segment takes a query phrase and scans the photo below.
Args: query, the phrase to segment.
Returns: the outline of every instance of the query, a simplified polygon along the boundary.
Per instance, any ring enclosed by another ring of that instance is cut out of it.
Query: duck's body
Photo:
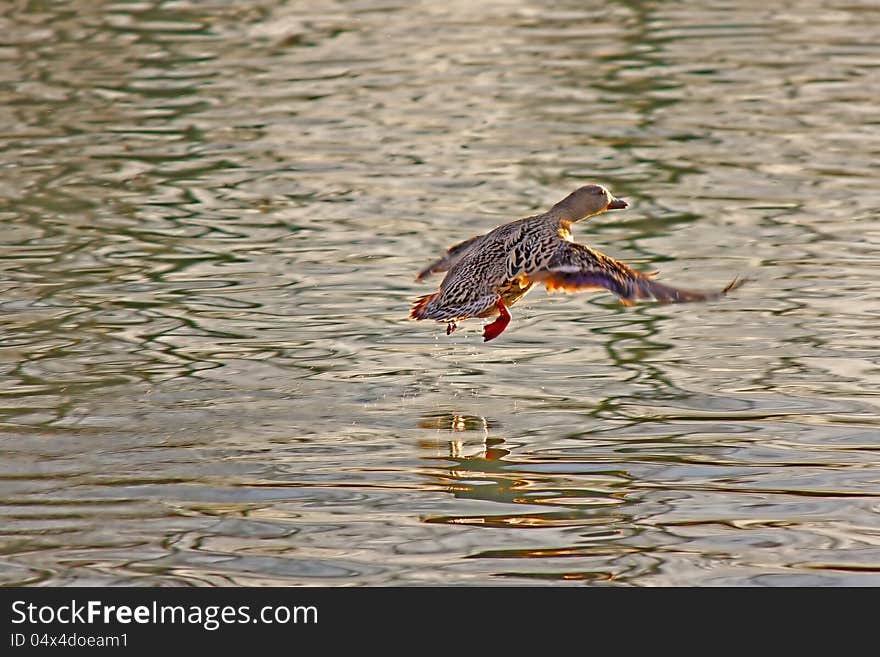
[[[432,273],[447,272],[438,292],[420,297],[413,305],[410,316],[413,320],[431,319],[447,324],[447,335],[456,329],[458,321],[474,317],[486,317],[499,314],[499,318],[485,327],[484,340],[491,340],[505,329],[510,320],[507,308],[523,297],[536,282],[542,282],[548,291],[560,290],[570,292],[586,289],[608,289],[628,305],[639,299],[654,299],[661,302],[680,302],[712,299],[720,296],[740,285],[736,279],[721,292],[686,291],[661,284],[618,261],[573,240],[570,227],[578,221],[610,209],[627,208],[626,202],[615,198],[602,186],[588,185],[580,188],[542,214],[514,221],[450,247],[445,255],[418,274],[417,281]]]

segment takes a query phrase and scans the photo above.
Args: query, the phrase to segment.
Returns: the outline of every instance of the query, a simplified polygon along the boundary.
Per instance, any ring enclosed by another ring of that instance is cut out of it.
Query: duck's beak
[[[628,207],[628,203],[622,199],[614,198],[608,205],[606,209],[610,210],[619,209],[624,209]]]

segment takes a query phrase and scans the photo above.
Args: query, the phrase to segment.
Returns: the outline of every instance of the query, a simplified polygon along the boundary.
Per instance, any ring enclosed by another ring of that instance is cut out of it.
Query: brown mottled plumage
[[[720,292],[687,291],[658,283],[649,275],[638,273],[619,261],[572,240],[571,224],[610,209],[627,208],[627,202],[615,198],[601,185],[586,185],[576,190],[545,213],[517,220],[497,227],[488,233],[470,238],[449,248],[446,254],[419,273],[416,280],[421,280],[430,274],[448,271],[438,292],[420,297],[413,305],[409,316],[415,320],[430,319],[447,324],[447,335],[455,330],[458,321],[473,317],[487,317],[498,313],[500,317],[485,327],[484,340],[491,340],[505,329],[510,320],[507,308],[525,295],[536,282],[542,282],[548,291],[562,290],[568,292],[587,289],[606,289],[619,297],[623,303],[630,305],[638,299],[652,299],[664,303],[708,300],[718,298],[742,284],[742,280],[735,279]]]

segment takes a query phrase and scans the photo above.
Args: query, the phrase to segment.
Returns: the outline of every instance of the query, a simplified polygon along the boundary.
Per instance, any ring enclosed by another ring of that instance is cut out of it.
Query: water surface
[[[119,2],[17,3],[0,11],[0,319],[0,583],[23,585],[408,585],[412,584],[783,585],[880,585],[880,366],[877,356],[880,132],[875,91],[880,87],[880,10],[873,2],[449,2],[266,2]],[[447,246],[505,221],[539,212],[587,181],[603,183],[631,206],[578,226],[577,238],[679,286],[715,288],[742,274],[753,280],[730,298],[708,305],[623,307],[608,294],[548,295],[537,289],[514,308],[514,321],[501,338],[484,345],[476,319],[448,338],[440,326],[406,320],[409,303],[437,282],[415,283],[413,275]]]

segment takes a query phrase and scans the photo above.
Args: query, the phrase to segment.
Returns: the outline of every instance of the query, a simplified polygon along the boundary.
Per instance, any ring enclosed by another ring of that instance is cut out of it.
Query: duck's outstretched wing
[[[548,291],[562,291],[569,292],[592,289],[606,289],[619,297],[624,304],[630,305],[641,299],[652,299],[662,303],[674,303],[711,300],[716,299],[744,284],[744,279],[735,279],[723,290],[715,292],[685,290],[659,283],[649,275],[638,273],[622,263],[582,244],[564,241],[542,269],[527,274],[530,280],[543,282]]]
[[[449,248],[444,256],[433,262],[415,276],[417,281],[423,280],[428,275],[447,271],[467,253],[485,235],[477,235],[454,245]]]

